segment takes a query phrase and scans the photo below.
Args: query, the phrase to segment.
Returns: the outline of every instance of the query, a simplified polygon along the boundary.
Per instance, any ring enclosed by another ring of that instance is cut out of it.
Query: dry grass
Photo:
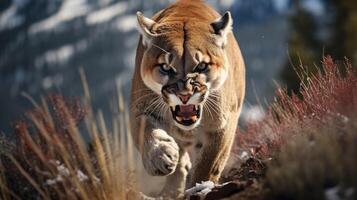
[[[40,105],[34,103],[35,108],[27,113],[24,118],[16,122],[14,126],[16,137],[15,148],[11,151],[1,152],[0,173],[0,198],[5,199],[84,199],[138,199],[140,194],[136,193],[135,172],[133,165],[133,153],[128,121],[127,112],[124,107],[121,94],[118,95],[117,115],[113,119],[113,127],[109,128],[105,122],[101,111],[94,113],[90,106],[90,97],[88,87],[85,83],[85,75],[81,72],[84,88],[85,96],[83,100],[76,99],[66,100],[60,95],[50,95],[42,100]]]

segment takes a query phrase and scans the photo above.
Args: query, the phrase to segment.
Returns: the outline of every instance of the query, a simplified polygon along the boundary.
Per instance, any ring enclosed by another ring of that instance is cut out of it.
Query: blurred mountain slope
[[[31,104],[19,94],[23,91],[39,100],[39,95],[53,91],[68,95],[77,96],[81,94],[82,88],[78,72],[79,67],[84,68],[92,95],[92,103],[95,108],[103,108],[106,113],[111,113],[110,100],[116,94],[115,82],[121,82],[124,88],[124,94],[128,94],[138,36],[136,29],[136,21],[135,12],[142,9],[148,17],[173,1],[162,0],[152,1],[83,0],[5,0],[0,3],[0,96],[0,131],[9,132],[10,122]],[[285,14],[289,1],[285,0],[253,1],[236,1],[222,0],[220,1],[208,1],[222,13],[226,10],[230,10],[234,18],[234,32],[237,37],[246,60],[248,81],[247,102],[255,104],[256,96],[253,92],[254,88],[260,98],[266,97],[270,99],[273,86],[271,79],[276,78],[285,54],[285,45],[287,28]]]

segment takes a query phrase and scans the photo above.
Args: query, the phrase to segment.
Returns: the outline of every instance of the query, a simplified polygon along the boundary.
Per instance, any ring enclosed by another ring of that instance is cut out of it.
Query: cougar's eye
[[[208,63],[203,62],[199,63],[195,68],[194,71],[200,73],[202,73],[208,71],[209,65]]]
[[[175,73],[175,72],[172,67],[171,67],[168,65],[164,63],[163,64],[159,64],[160,70],[160,72],[164,75],[174,75]]]

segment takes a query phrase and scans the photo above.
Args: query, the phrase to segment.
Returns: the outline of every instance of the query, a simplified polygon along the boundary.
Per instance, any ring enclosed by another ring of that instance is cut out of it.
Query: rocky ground
[[[238,168],[233,168],[228,171],[226,175],[225,173],[220,181],[224,184],[218,185],[213,188],[204,196],[199,192],[195,194],[190,195],[188,199],[194,200],[199,199],[213,200],[220,199],[243,199],[241,200],[250,199],[263,199],[263,194],[267,191],[263,186],[264,179],[266,172],[267,167],[265,163],[258,159],[254,158],[249,158]]]

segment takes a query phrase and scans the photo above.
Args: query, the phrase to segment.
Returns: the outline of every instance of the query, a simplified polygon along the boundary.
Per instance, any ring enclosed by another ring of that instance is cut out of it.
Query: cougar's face
[[[211,92],[219,89],[224,82],[227,76],[227,69],[225,65],[225,57],[222,50],[215,51],[214,53],[206,50],[200,50],[193,48],[187,48],[183,55],[176,50],[168,45],[161,45],[164,50],[158,49],[159,45],[152,44],[153,51],[146,51],[144,60],[146,64],[141,66],[141,75],[146,86],[161,96],[166,105],[170,108],[171,115],[175,125],[184,130],[190,130],[199,125],[202,117],[203,107],[207,100]]]

